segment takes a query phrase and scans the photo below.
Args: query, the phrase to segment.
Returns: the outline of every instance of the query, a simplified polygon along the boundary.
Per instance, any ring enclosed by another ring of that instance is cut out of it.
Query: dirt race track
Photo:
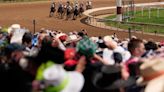
[[[49,13],[50,3],[49,1],[44,1],[46,2],[36,2],[24,3],[8,4],[4,3],[0,4],[0,26],[9,26],[14,23],[18,23],[22,25],[20,26],[30,29],[32,32],[33,30],[33,19],[37,20],[36,21],[36,28],[37,32],[40,28],[54,29],[61,30],[64,32],[66,32],[75,31],[73,30],[79,31],[82,29],[87,29],[89,35],[92,36],[96,36],[101,35],[101,36],[105,35],[109,35],[114,33],[115,32],[118,36],[119,38],[123,38],[128,37],[128,34],[125,32],[120,32],[109,30],[93,27],[82,23],[81,21],[85,16],[74,21],[75,20],[69,20],[67,21],[63,19],[59,19],[55,17],[51,18],[48,17]],[[115,4],[115,0],[92,0],[93,2],[93,7],[97,7],[114,6]],[[154,39],[155,41],[159,41],[164,40],[164,37],[153,36],[149,35],[144,35],[140,34],[132,33],[134,35],[141,38],[146,39]],[[155,2],[158,0],[135,0],[135,3],[150,2]],[[86,2],[86,0],[80,0],[78,1],[85,2]],[[160,0],[163,1],[164,1],[164,0]]]

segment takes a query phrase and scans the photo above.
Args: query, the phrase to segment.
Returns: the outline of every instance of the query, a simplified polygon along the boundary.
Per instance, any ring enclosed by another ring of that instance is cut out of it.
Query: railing
[[[146,23],[132,22],[118,22],[113,20],[105,19],[98,18],[94,17],[88,17],[87,21],[86,22],[91,25],[94,26],[107,29],[119,31],[124,31],[128,32],[129,27],[130,28],[132,32],[136,32],[140,33],[145,34],[145,33],[155,35],[160,35],[164,34],[164,29],[164,25],[160,24],[150,24]],[[107,23],[109,24],[104,24]],[[161,31],[162,29],[163,31]]]
[[[104,11],[108,9],[109,11],[109,9],[113,10],[116,8],[112,7],[102,7],[104,8],[94,9],[92,10],[94,11],[90,10],[85,12],[84,15],[88,16],[88,19],[86,21],[88,24],[93,26],[107,29],[119,31],[124,31],[128,32],[129,27],[130,28],[132,32],[136,32],[144,34],[146,33],[147,34],[155,35],[159,35],[163,36],[164,34],[164,24],[150,24],[146,23],[132,22],[119,22],[109,19],[97,18],[99,17],[95,16],[97,14],[92,15],[93,13],[98,12],[102,12],[102,16],[103,14],[102,10],[103,11]],[[107,25],[104,23],[108,23],[108,25]]]

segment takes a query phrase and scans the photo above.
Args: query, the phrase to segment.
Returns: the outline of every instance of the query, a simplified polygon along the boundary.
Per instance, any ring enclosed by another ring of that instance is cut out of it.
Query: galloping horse
[[[66,12],[66,19],[67,21],[70,17],[71,19],[71,16],[73,13],[74,12],[72,6],[71,5],[67,5]]]
[[[79,11],[78,6],[75,6],[73,10],[73,20],[77,20],[76,19],[79,14]]]
[[[64,12],[64,8],[62,4],[59,4],[58,11],[57,11],[59,18],[61,18],[62,20]]]
[[[52,17],[54,13],[56,10],[55,8],[56,4],[55,2],[52,2],[50,9],[49,17]]]
[[[79,17],[81,17],[83,12],[84,12],[84,8],[83,4],[80,4],[79,13]]]

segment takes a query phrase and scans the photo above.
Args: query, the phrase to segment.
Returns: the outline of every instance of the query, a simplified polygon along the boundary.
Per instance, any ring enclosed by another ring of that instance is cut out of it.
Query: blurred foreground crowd
[[[131,39],[125,38],[124,40],[120,40],[115,33],[111,35],[95,37],[89,37],[86,30],[84,29],[80,31],[74,31],[67,34],[59,30],[50,30],[42,28],[40,31],[33,34],[26,29],[22,29],[19,24],[15,24],[7,29],[0,27],[0,91],[9,92],[75,92],[164,92],[164,42],[160,42],[148,41],[139,39],[133,35]]]

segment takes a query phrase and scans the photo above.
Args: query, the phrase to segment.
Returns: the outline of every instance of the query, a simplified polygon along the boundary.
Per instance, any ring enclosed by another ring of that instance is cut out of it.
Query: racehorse
[[[51,5],[50,10],[49,17],[52,17],[55,11],[56,11],[55,7],[56,3],[54,1]]]
[[[63,17],[64,12],[64,8],[62,4],[59,4],[58,11],[57,10],[58,16],[58,17],[62,19]]]
[[[79,11],[78,6],[75,6],[73,10],[73,20],[77,20],[76,19],[79,14]]]
[[[67,21],[70,17],[71,18],[72,13],[73,15],[74,10],[71,5],[68,5],[66,9],[66,19]]]
[[[79,13],[79,17],[81,17],[83,12],[84,12],[84,9],[83,4],[80,4]]]

